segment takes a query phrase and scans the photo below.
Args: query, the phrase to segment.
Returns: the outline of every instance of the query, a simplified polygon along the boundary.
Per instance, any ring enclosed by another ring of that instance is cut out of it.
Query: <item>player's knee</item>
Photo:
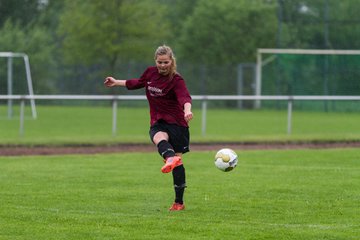
[[[161,156],[165,159],[169,157],[171,157],[175,156],[175,152],[173,148],[169,142],[165,140],[161,140],[157,145],[158,151]]]

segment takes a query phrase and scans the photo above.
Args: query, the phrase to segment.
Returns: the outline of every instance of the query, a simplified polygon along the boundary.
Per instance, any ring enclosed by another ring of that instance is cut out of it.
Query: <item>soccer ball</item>
[[[215,165],[218,169],[222,171],[227,172],[232,170],[237,166],[238,160],[237,154],[232,150],[228,148],[223,148],[216,153],[215,158]]]

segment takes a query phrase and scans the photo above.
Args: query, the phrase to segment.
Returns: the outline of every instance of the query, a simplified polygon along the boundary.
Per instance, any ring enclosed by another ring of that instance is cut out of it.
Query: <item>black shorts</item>
[[[189,152],[189,142],[190,138],[189,129],[188,127],[179,126],[175,124],[169,124],[164,121],[160,120],[150,127],[149,134],[152,142],[156,133],[161,131],[162,132],[166,132],[169,136],[169,142],[173,147],[175,152],[178,153],[184,153]]]

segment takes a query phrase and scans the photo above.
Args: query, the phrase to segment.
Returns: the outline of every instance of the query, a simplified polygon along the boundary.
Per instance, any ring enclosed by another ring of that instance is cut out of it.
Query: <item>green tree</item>
[[[141,1],[125,0],[94,1],[66,0],[64,11],[61,17],[58,32],[63,37],[63,45],[64,57],[68,63],[88,65],[102,63],[106,63],[112,72],[113,72],[118,61],[131,60],[143,61],[145,56],[146,60],[151,60],[154,51],[154,47],[165,42],[170,34],[169,26],[164,20],[165,6],[154,0]]]
[[[204,0],[199,0],[191,16],[186,19],[180,40],[181,52],[181,56],[189,59],[193,61],[210,64],[223,64],[255,61],[256,48],[265,47],[274,47],[277,26],[276,11],[276,6],[273,2],[258,0],[251,1],[241,0],[237,1],[227,0],[210,1]]]
[[[0,52],[21,52],[25,53],[29,56],[34,89],[35,93],[49,93],[52,89],[53,82],[48,81],[53,76],[54,62],[52,56],[53,56],[54,48],[53,41],[47,29],[37,26],[32,26],[31,28],[21,27],[20,24],[14,24],[11,20],[7,20],[4,25],[0,30]],[[25,74],[24,63],[20,61],[14,61],[15,68],[19,70],[14,73],[14,79],[19,82],[25,82]]]
[[[360,37],[360,18],[359,14],[360,8],[359,1],[357,0],[338,1],[332,0],[328,0],[328,24],[328,38],[330,43],[330,47],[337,49],[360,49],[360,43],[358,40]]]
[[[197,4],[198,0],[162,0],[163,3],[168,9],[165,14],[165,16],[171,27],[170,45],[172,46],[176,46],[179,41],[178,41],[187,18],[191,16]]]
[[[360,45],[357,40],[360,33],[360,29],[359,25],[360,21],[359,12],[360,8],[357,0],[339,1],[335,0],[278,0],[279,6],[279,21],[281,28],[281,32],[279,32],[279,40],[278,47],[287,48],[309,48],[324,49],[328,48],[333,49],[357,49]]]
[[[40,14],[42,9],[42,5],[40,4],[39,0],[0,0],[0,27],[4,25],[7,20],[11,20],[11,21],[21,25],[21,26],[25,26],[34,21],[39,14]]]

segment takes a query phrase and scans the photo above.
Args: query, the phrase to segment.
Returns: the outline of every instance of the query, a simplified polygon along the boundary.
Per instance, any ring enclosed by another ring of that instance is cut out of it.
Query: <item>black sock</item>
[[[175,195],[175,202],[178,203],[183,204],[183,199],[184,191],[186,186],[185,177],[185,169],[183,165],[182,165],[175,167],[172,172],[174,185]]]
[[[168,141],[164,140],[161,140],[157,145],[158,151],[161,156],[165,159],[169,157],[171,157],[175,156],[175,152],[172,146]]]

